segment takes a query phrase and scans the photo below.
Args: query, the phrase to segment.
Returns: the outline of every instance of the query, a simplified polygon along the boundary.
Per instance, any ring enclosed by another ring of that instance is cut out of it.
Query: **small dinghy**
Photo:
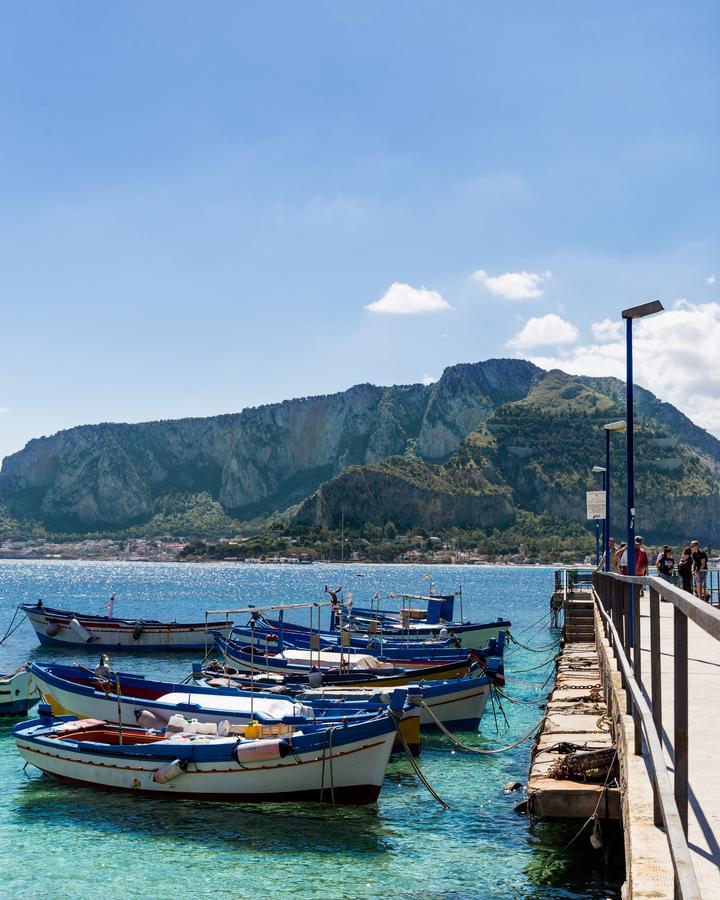
[[[212,632],[217,631],[227,636],[232,627],[232,622],[171,623],[145,619],[133,620],[85,614],[45,606],[41,600],[36,604],[23,604],[21,608],[31,623],[41,644],[49,646],[74,647],[90,645],[95,649],[127,650],[134,652],[205,651],[213,642]]]
[[[26,761],[57,780],[86,787],[153,796],[228,802],[310,801],[343,804],[372,804],[379,795],[396,733],[395,716],[400,716],[405,700],[405,691],[395,691],[391,700],[392,715],[384,713],[358,724],[289,727],[284,735],[267,738],[258,733],[258,726],[217,726],[214,734],[208,725],[201,734],[196,731],[174,733],[116,726],[97,719],[53,718],[49,706],[41,704],[40,718],[16,725],[14,735],[19,752]]]
[[[16,716],[26,714],[30,708],[38,702],[39,694],[35,691],[29,670],[26,665],[22,665],[14,672],[8,675],[0,674],[0,716]]]

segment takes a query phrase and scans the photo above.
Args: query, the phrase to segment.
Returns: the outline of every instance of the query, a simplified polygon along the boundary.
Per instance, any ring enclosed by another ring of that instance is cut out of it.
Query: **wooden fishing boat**
[[[401,667],[389,662],[382,662],[368,653],[348,659],[347,654],[309,650],[266,650],[253,646],[243,646],[216,633],[216,645],[223,657],[237,667],[249,672],[271,673],[309,679],[312,687],[312,680],[318,680],[318,686],[322,683],[386,686],[402,686],[422,680],[439,680],[463,676],[470,667],[472,660],[469,655],[461,660],[451,662],[410,667]]]
[[[438,681],[425,681],[408,685],[408,705],[414,705],[420,709],[419,725],[422,730],[437,730],[437,719],[446,727],[458,730],[476,730],[485,710],[492,684],[505,682],[501,675],[488,674],[477,666],[463,677]],[[305,704],[311,704],[317,709],[319,704],[344,703],[348,708],[359,702],[366,708],[372,708],[373,704],[380,705],[388,699],[381,689],[372,687],[334,686],[313,689],[305,685],[295,685],[295,690],[287,681],[284,686],[295,699]],[[244,684],[243,674],[233,670],[219,674],[208,670],[198,683],[219,689],[237,684]]]
[[[113,725],[99,720],[52,716],[48,707],[43,703],[40,718],[17,725],[13,733],[22,758],[56,780],[86,787],[154,796],[227,802],[258,802],[309,801],[345,804],[372,804],[379,795],[396,733],[394,717],[384,713],[360,723],[343,725],[290,727],[284,735],[268,738],[231,730],[226,734],[185,732],[169,735],[157,731]],[[406,693],[398,690],[392,697],[393,714],[400,716]]]
[[[507,632],[511,626],[511,621],[499,617],[495,622],[480,623],[443,621],[435,623],[405,618],[399,613],[388,613],[383,616],[369,609],[366,614],[357,614],[355,607],[351,610],[344,608],[342,615],[335,609],[330,622],[337,627],[326,630],[311,629],[306,626],[261,616],[244,627],[245,632],[255,626],[259,635],[263,629],[276,632],[282,630],[287,639],[304,636],[309,639],[311,633],[320,636],[321,641],[338,642],[342,633],[343,645],[361,648],[371,642],[381,641],[383,646],[390,649],[394,646],[429,643],[431,649],[462,647],[468,649],[481,646]]]
[[[0,716],[16,716],[26,714],[30,708],[38,702],[39,696],[34,690],[29,670],[26,665],[22,665],[14,672],[7,675],[0,675]]]
[[[140,675],[120,673],[100,678],[84,666],[32,664],[30,668],[35,685],[55,715],[74,715],[84,718],[100,719],[112,723],[137,724],[162,729],[178,715],[203,723],[244,725],[252,721],[265,728],[289,724],[299,727],[309,724],[331,725],[346,721],[359,721],[387,709],[388,697],[345,703],[338,699],[331,703],[320,700],[301,701],[275,693],[250,692],[237,685],[214,687],[198,684],[186,685],[152,680]],[[412,752],[420,753],[420,710],[407,708],[399,727]]]
[[[459,662],[467,658],[468,650],[461,648],[449,641],[386,640],[379,636],[364,637],[360,640],[346,632],[321,632],[306,630],[287,630],[283,624],[278,628],[266,625],[261,621],[251,623],[250,627],[234,627],[229,638],[237,644],[254,645],[262,652],[271,649],[279,651],[292,650],[318,650],[342,655],[350,659],[360,656],[370,654],[382,662],[405,668]],[[500,630],[498,638],[491,638],[483,652],[487,655],[501,655],[506,633]]]
[[[89,646],[99,650],[126,650],[134,652],[205,651],[213,642],[212,632],[217,631],[225,635],[229,634],[233,622],[195,623],[161,622],[156,620],[142,619],[133,620],[84,614],[48,607],[39,601],[34,605],[24,603],[21,607],[32,625],[41,644],[46,646],[67,647]]]

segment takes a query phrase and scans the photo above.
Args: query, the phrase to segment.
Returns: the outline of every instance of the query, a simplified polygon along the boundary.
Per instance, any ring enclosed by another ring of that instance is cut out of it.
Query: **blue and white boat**
[[[132,652],[205,651],[213,644],[212,631],[219,631],[227,635],[231,629],[233,622],[202,622],[188,623],[168,622],[146,619],[129,619],[80,613],[45,606],[41,600],[36,604],[23,604],[21,607],[34,629],[40,643],[45,646],[77,648],[88,645],[97,650],[127,650]]]
[[[39,695],[35,692],[29,670],[26,665],[22,665],[14,672],[8,675],[0,675],[0,716],[16,716],[25,715],[31,707],[38,703]]]
[[[374,802],[379,794],[396,735],[395,720],[385,712],[357,723],[330,726],[304,725],[300,728],[290,727],[284,735],[271,738],[248,736],[244,733],[199,733],[195,731],[174,733],[108,724],[102,720],[53,717],[49,708],[43,703],[40,718],[19,724],[13,731],[18,750],[24,760],[59,781],[86,787],[159,797],[230,802],[254,802],[309,801],[345,804],[366,804]],[[399,715],[405,701],[405,691],[396,691],[392,699],[392,710]]]
[[[31,664],[31,673],[35,686],[55,715],[72,715],[115,723],[140,724],[146,727],[165,728],[179,716],[189,721],[218,724],[224,721],[240,727],[254,721],[261,729],[272,730],[278,726],[331,725],[344,721],[356,721],[376,715],[388,706],[388,695],[365,701],[356,698],[356,702],[314,700],[306,703],[277,693],[248,691],[235,686],[209,686],[194,683],[190,685],[153,680],[137,674],[113,673],[107,677],[99,677],[84,666]],[[407,710],[400,727],[412,752],[419,753],[420,707]]]

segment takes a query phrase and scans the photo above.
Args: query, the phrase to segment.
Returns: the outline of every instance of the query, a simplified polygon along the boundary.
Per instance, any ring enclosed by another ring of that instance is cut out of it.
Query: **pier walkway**
[[[565,645],[559,657],[557,678],[534,752],[528,784],[528,810],[539,816],[577,817],[601,825],[602,819],[623,818],[627,879],[623,895],[630,898],[680,897],[689,900],[720,897],[720,711],[720,611],[656,577],[630,578],[595,571],[592,585],[582,584],[565,591]],[[599,764],[591,765],[593,751]]]
[[[688,625],[688,783],[688,844],[692,862],[703,898],[720,898],[720,643],[691,621]],[[672,604],[661,602],[659,611],[660,629],[662,728],[661,736],[667,765],[670,772],[674,772],[674,705],[673,688],[675,672],[674,644],[674,608]],[[642,671],[651,672],[650,596],[641,598]],[[652,702],[652,685],[648,685],[647,694]]]

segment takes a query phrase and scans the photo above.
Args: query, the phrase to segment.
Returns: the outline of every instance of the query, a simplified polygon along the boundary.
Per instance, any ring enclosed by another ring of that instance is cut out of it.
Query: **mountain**
[[[436,384],[381,387],[365,384],[337,394],[292,400],[215,417],[145,423],[82,426],[30,441],[23,450],[4,459],[0,475],[0,505],[7,518],[38,523],[57,532],[117,531],[131,527],[168,527],[167,508],[188,510],[197,502],[203,505],[203,516],[227,527],[282,510],[294,525],[333,527],[343,511],[347,522],[383,524],[391,521],[399,528],[428,527],[503,528],[513,524],[518,510],[584,521],[584,491],[600,487],[589,470],[604,461],[603,423],[624,415],[624,384],[614,379],[571,376],[557,370],[546,372],[526,361],[508,358],[449,367]],[[637,526],[662,540],[691,535],[720,543],[720,442],[671,406],[640,387],[636,389]],[[622,509],[624,436],[612,435],[615,509]]]

